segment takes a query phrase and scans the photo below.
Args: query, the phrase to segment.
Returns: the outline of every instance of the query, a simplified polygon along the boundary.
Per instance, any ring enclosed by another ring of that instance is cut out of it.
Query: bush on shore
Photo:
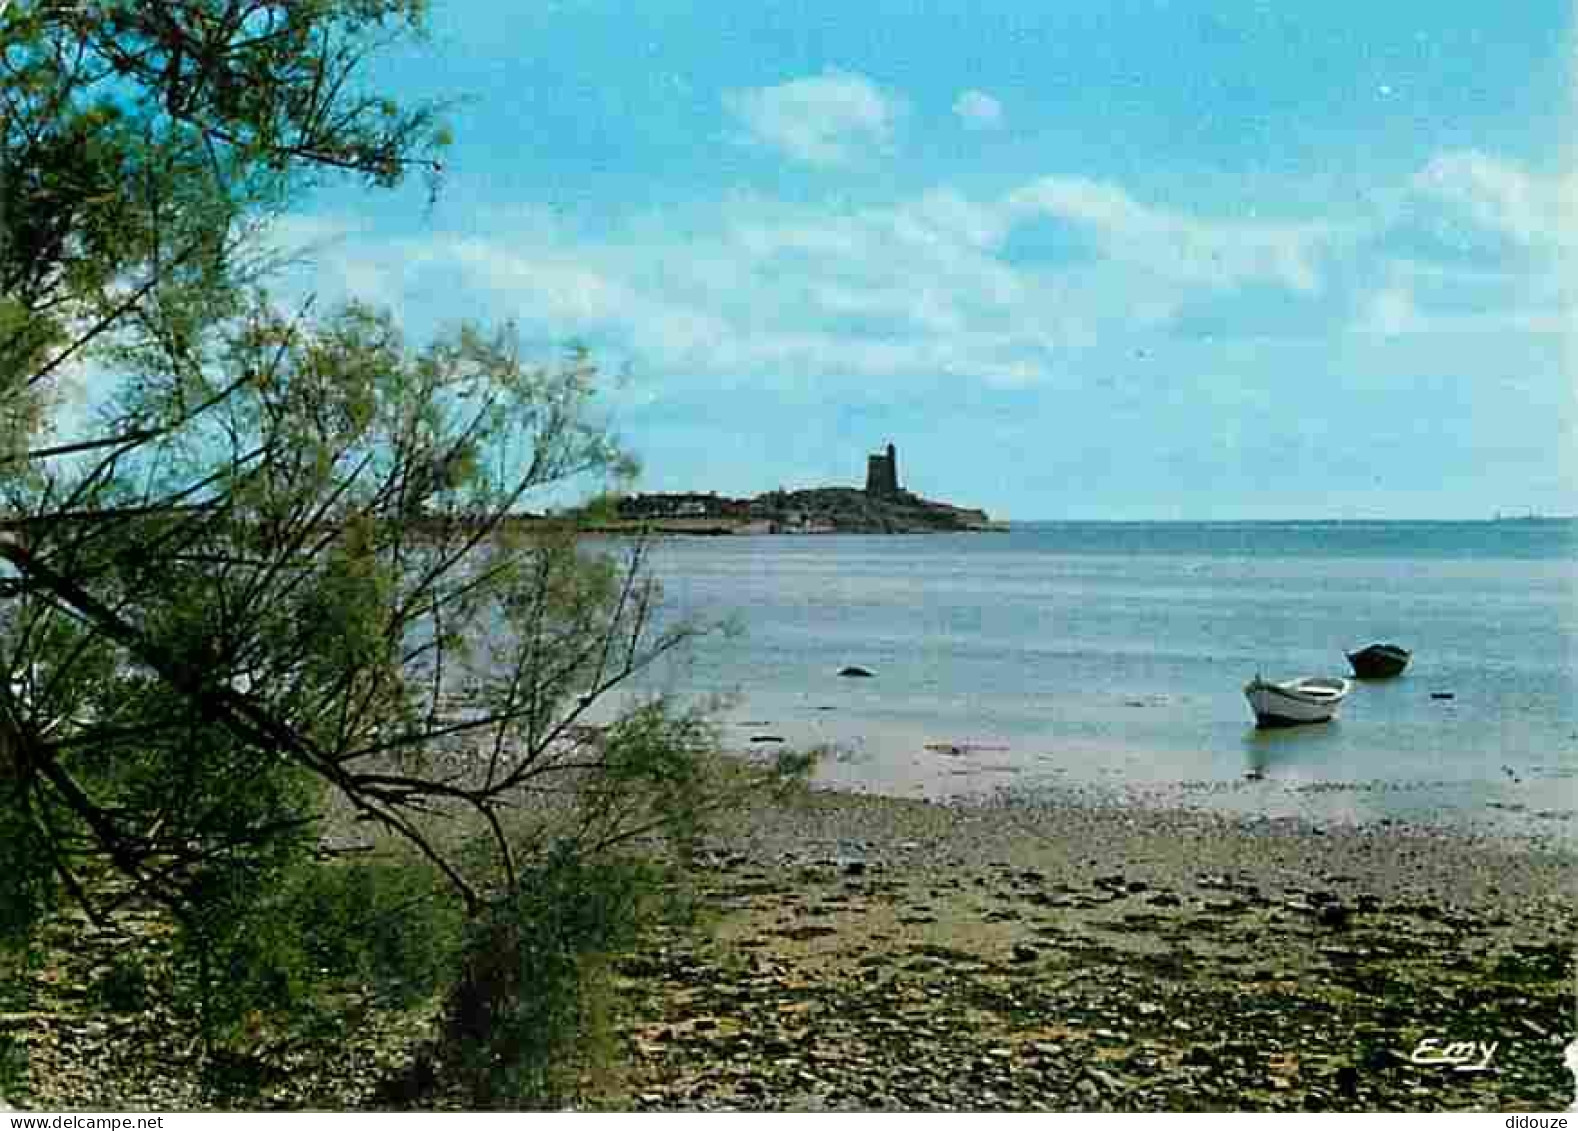
[[[623,485],[635,466],[593,412],[599,374],[582,352],[543,367],[523,359],[514,333],[465,326],[416,348],[389,315],[354,302],[333,311],[283,307],[268,291],[268,224],[332,174],[390,187],[416,171],[437,191],[446,136],[437,106],[405,107],[367,87],[364,59],[385,42],[423,30],[423,0],[193,0],[180,4],[0,4],[5,174],[0,180],[0,642],[0,940],[27,949],[66,907],[126,944],[98,991],[111,1007],[166,984],[211,1067],[245,1054],[250,1032],[353,1024],[348,986],[397,1005],[430,996],[447,1001],[436,1045],[478,1098],[517,1106],[552,1096],[550,1064],[590,1022],[583,995],[602,953],[632,944],[653,874],[638,863],[651,852],[680,867],[701,823],[745,783],[709,771],[704,723],[659,700],[625,708],[605,730],[587,727],[588,711],[709,627],[667,617],[638,543],[621,554],[587,552],[575,516],[527,527],[516,521],[534,502]],[[87,369],[97,403],[68,420],[61,394],[65,374]],[[169,939],[124,928],[130,911],[157,915]],[[243,1071],[215,1093],[246,1093]]]

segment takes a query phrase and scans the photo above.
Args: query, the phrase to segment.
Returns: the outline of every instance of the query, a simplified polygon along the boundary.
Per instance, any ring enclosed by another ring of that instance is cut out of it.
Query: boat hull
[[[1257,679],[1246,685],[1244,691],[1258,725],[1265,728],[1298,726],[1329,722],[1335,718],[1348,691],[1348,680],[1309,679],[1272,683]]]
[[[1373,645],[1346,655],[1356,677],[1368,679],[1390,678],[1401,674],[1410,660],[1410,652],[1394,645]]]

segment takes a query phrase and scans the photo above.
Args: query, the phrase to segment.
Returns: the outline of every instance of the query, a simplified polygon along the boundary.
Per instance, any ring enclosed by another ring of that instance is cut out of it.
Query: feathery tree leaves
[[[628,939],[628,848],[660,841],[683,852],[725,792],[701,759],[711,739],[703,719],[645,702],[603,728],[584,725],[591,707],[697,631],[663,616],[639,545],[620,555],[589,552],[574,519],[527,520],[545,490],[628,477],[633,467],[591,412],[597,374],[583,354],[544,368],[521,359],[513,334],[466,327],[421,348],[407,344],[390,317],[357,305],[314,318],[277,310],[262,292],[257,229],[328,175],[351,175],[387,187],[413,169],[436,175],[444,136],[433,107],[405,108],[361,86],[367,53],[423,25],[418,0],[39,0],[0,12],[0,932],[18,937],[65,895],[103,922],[128,898],[166,907],[200,968],[207,1031],[251,1005],[296,1003],[311,971],[434,965],[431,952],[379,945],[377,919],[337,912],[360,901],[473,922],[457,944],[452,1020],[480,1008],[510,1020],[499,1037],[532,1061],[508,1079],[542,1079],[539,1051],[558,1045],[525,1029],[577,1010],[509,1001],[524,985],[574,987],[572,952]],[[61,382],[88,371],[97,415],[63,429]],[[594,922],[563,905],[583,898],[610,913]],[[397,859],[420,890],[385,880]],[[340,941],[281,927],[311,922]],[[576,886],[615,876],[601,896]],[[518,973],[482,980],[501,961]],[[479,1005],[481,983],[504,996]]]

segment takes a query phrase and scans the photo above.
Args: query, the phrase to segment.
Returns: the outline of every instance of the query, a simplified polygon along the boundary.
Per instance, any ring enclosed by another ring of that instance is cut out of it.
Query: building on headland
[[[747,517],[748,501],[719,496],[714,492],[705,493],[688,492],[661,494],[640,494],[619,499],[615,510],[621,519],[675,518],[680,519],[742,519]]]
[[[888,443],[883,451],[869,455],[864,491],[852,487],[780,488],[748,499],[696,493],[638,495],[617,499],[615,517],[609,526],[610,531],[639,530],[679,534],[740,534],[899,533],[937,531],[971,531],[1003,529],[983,512],[920,498],[900,486],[895,445]]]
[[[890,442],[883,453],[876,453],[869,455],[865,491],[866,495],[884,498],[893,498],[900,494],[895,446]]]

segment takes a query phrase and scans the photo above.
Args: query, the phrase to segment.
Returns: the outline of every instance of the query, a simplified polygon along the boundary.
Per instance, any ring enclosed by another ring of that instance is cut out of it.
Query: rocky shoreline
[[[1009,525],[991,519],[986,512],[927,499],[899,489],[882,495],[839,486],[773,492],[746,499],[707,495],[640,495],[619,500],[612,518],[596,520],[589,529],[594,533],[613,534],[635,533],[709,535],[748,534],[885,534],[1005,532]]]
[[[1574,1035],[1574,856],[1546,844],[1401,826],[1337,827],[1117,806],[947,805],[818,791],[734,814],[703,855],[702,900],[711,930],[665,932],[616,967],[615,1072],[586,1078],[580,1108],[650,1111],[980,1110],[1256,1110],[1547,1111],[1566,1109],[1575,1091],[1562,1052]],[[136,1014],[107,1011],[87,988],[117,942],[71,917],[59,923],[54,960],[35,970],[37,1002],[27,1014],[0,1015],[0,1032],[23,1038],[30,1054],[27,1105],[45,1110],[192,1110],[215,1102],[198,1088],[189,1029],[155,1002]],[[426,1031],[422,1014],[372,1014],[333,1049],[265,1048],[245,1066],[261,1084],[244,1106],[337,1110],[380,1107],[377,1091]],[[1484,1071],[1461,1071],[1438,1053],[1454,1041],[1492,1046]]]
[[[1201,813],[1089,808],[958,807],[819,793],[794,810],[759,808],[711,856],[708,895],[721,914],[713,940],[701,945],[676,938],[622,967],[635,1018],[627,1030],[630,1105],[642,1110],[1550,1110],[1572,1103],[1574,1086],[1562,1050],[1575,1033],[1573,858],[1522,842],[1456,836],[1412,827],[1327,829],[1287,822],[1248,823]],[[1461,1071],[1430,1053],[1455,1041],[1494,1045],[1486,1071]]]

